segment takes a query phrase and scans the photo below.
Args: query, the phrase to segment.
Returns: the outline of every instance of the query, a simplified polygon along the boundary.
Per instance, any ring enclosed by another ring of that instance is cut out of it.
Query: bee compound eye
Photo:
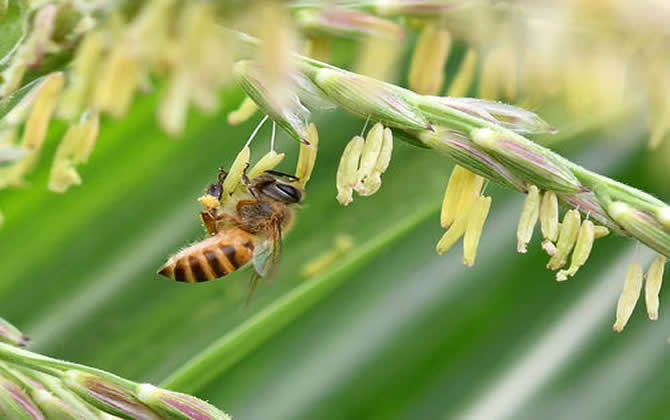
[[[277,200],[287,203],[298,203],[302,197],[302,193],[296,188],[290,185],[277,182],[272,182],[263,187],[263,192],[270,197]]]
[[[215,184],[210,184],[206,192],[208,194],[215,197],[220,200],[222,195],[222,186],[219,182]]]

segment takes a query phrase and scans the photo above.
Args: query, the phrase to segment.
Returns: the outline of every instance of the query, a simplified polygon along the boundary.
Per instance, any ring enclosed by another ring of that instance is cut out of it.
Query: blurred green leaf
[[[14,51],[18,44],[25,34],[28,6],[26,0],[9,0],[6,11],[0,10],[0,37],[0,70],[2,70],[6,64],[6,62]]]

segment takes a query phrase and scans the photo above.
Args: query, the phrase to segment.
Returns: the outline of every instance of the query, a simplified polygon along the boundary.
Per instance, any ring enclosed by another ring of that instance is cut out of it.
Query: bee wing
[[[252,275],[250,282],[250,292],[246,303],[250,300],[261,277],[265,277],[271,280],[275,273],[281,259],[282,237],[281,227],[279,222],[274,222],[270,237],[258,243],[254,248],[253,263],[255,271]]]
[[[254,247],[253,262],[256,273],[263,277],[272,277],[280,261],[282,244],[282,237],[281,228],[278,222],[273,224],[274,227],[270,233],[270,237],[261,241]]]

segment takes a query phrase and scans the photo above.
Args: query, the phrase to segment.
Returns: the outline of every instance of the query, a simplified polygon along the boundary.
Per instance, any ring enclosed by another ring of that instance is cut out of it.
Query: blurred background
[[[336,202],[335,173],[344,144],[361,130],[365,121],[340,111],[313,113],[320,135],[318,162],[295,226],[286,239],[280,268],[273,282],[262,281],[248,306],[248,271],[203,284],[178,284],[155,274],[166,258],[185,245],[203,238],[197,199],[221,167],[228,167],[260,119],[259,114],[236,126],[228,125],[227,116],[245,97],[231,82],[221,94],[222,108],[211,116],[191,109],[182,135],[168,138],[155,119],[161,91],[138,96],[128,114],[121,119],[103,118],[96,147],[87,165],[80,167],[83,184],[61,195],[47,191],[51,158],[68,124],[53,120],[38,165],[28,178],[29,188],[4,190],[0,194],[4,223],[0,231],[0,312],[32,338],[30,350],[93,366],[139,381],[161,382],[221,337],[231,334],[290,299],[283,310],[221,356],[221,363],[189,389],[239,419],[412,419],[453,418],[478,419],[667,419],[670,359],[668,293],[662,293],[659,321],[648,321],[641,303],[621,335],[612,332],[616,303],[629,262],[649,262],[653,254],[642,245],[613,235],[597,242],[589,261],[572,280],[557,284],[536,236],[526,256],[516,253],[515,231],[524,196],[491,184],[486,190],[494,199],[474,268],[462,266],[460,244],[441,257],[433,249],[440,236],[439,209],[453,163],[438,154],[397,141],[381,190],[371,198],[358,197],[346,209]],[[440,94],[448,94],[471,49],[478,53],[465,94],[525,105],[558,128],[558,134],[537,139],[577,163],[669,200],[667,177],[670,100],[668,29],[669,8],[663,0],[640,2],[575,0],[553,3],[483,3],[486,13],[460,6],[437,20],[450,37]],[[387,66],[362,70],[407,87],[414,48],[422,30],[421,17],[387,15],[404,31]],[[331,63],[355,69],[384,49],[367,50],[369,38],[329,36]],[[350,235],[354,245],[313,276],[302,275],[304,265],[333,248],[340,235]],[[279,170],[293,172],[299,145],[280,130],[276,150],[288,154]],[[269,150],[270,125],[262,129],[252,146],[252,161]],[[298,39],[317,37],[294,18]]]

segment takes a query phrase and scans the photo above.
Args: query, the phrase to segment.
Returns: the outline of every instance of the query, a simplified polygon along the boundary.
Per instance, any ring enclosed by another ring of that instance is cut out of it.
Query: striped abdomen
[[[254,246],[251,235],[237,228],[232,228],[190,246],[171,257],[158,273],[166,277],[183,282],[201,282],[222,277],[238,269],[246,264],[252,259]]]

